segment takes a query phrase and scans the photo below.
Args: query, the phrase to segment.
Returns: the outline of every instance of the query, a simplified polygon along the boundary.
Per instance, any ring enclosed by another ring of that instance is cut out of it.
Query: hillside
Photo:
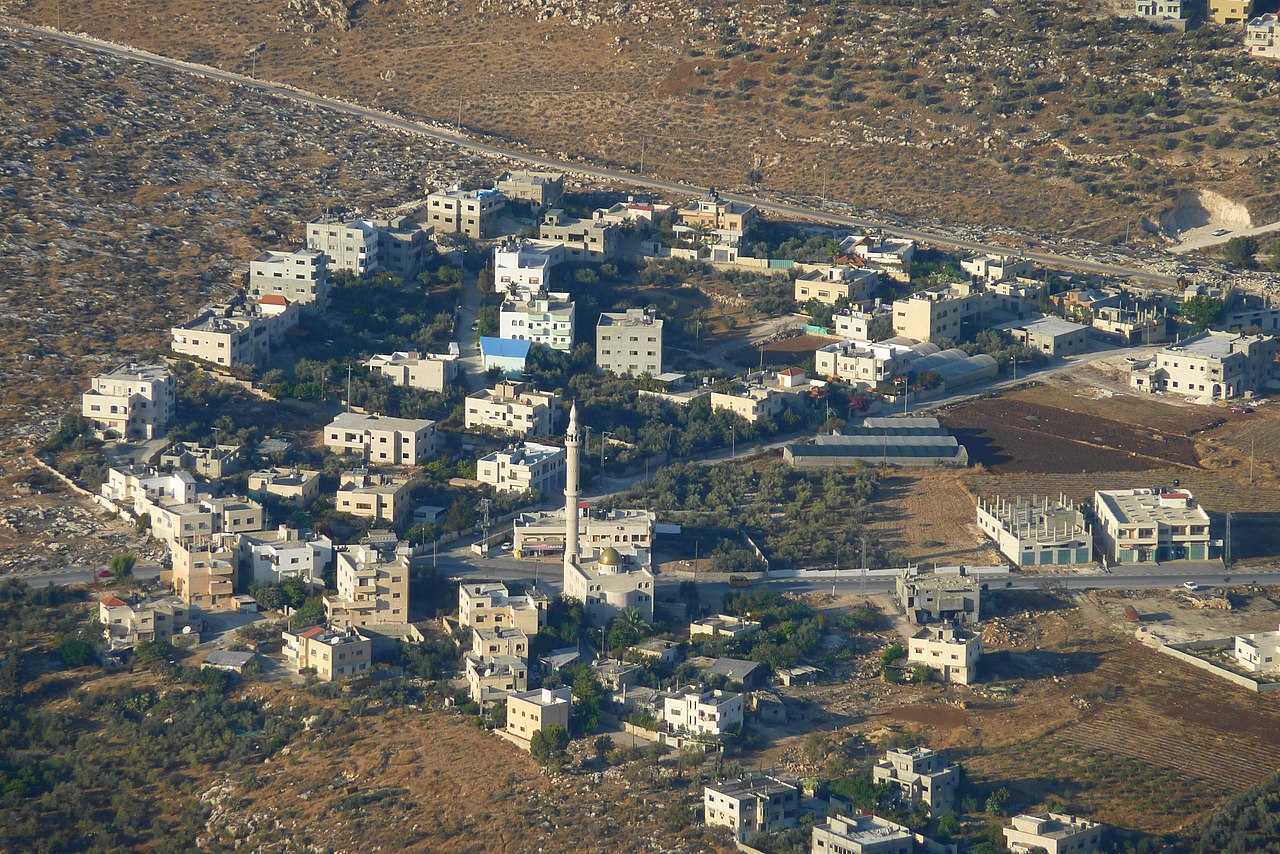
[[[645,172],[735,188],[758,180],[764,189],[849,202],[857,207],[910,216],[1108,239],[1140,232],[1143,219],[1173,223],[1194,190],[1218,193],[1226,209],[1238,202],[1255,224],[1280,218],[1277,151],[1280,69],[1247,59],[1238,32],[1208,25],[1184,34],[1156,32],[1145,24],[1097,13],[1094,4],[1034,2],[887,4],[841,0],[824,4],[574,0],[380,0],[272,0],[233,4],[204,0],[6,0],[0,9],[23,20],[55,25],[417,116],[462,124],[475,134],[637,170],[643,154]]]

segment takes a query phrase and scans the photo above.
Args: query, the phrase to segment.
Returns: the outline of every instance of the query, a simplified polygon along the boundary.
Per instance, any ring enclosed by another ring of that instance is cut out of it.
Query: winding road
[[[707,188],[590,165],[560,161],[471,140],[440,125],[406,119],[401,116],[207,66],[185,62],[124,45],[3,19],[0,27],[127,60],[141,62],[164,69],[236,85],[355,118],[405,133],[419,135],[480,153],[515,160],[540,169],[572,172],[602,180],[615,181],[649,189],[695,196],[703,195]],[[1019,254],[1040,265],[1080,272],[1119,276],[1154,285],[1175,286],[1178,278],[1139,268],[1067,256],[1046,251],[1024,251],[920,229],[906,228],[783,202],[732,193],[720,193],[723,199],[756,205],[761,211],[786,217],[849,228],[880,229],[886,233],[953,250],[972,253]]]

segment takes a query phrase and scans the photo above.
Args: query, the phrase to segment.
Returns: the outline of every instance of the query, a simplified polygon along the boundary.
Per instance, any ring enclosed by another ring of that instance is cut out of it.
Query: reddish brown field
[[[942,414],[940,419],[968,450],[971,460],[995,472],[1032,472],[1061,473],[1123,471],[1141,471],[1172,466],[1198,467],[1200,461],[1194,443],[1181,433],[1171,433],[1012,398],[981,399]]]

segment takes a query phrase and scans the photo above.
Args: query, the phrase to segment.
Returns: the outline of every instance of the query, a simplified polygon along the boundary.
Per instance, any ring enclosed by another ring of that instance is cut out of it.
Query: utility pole
[[[1226,512],[1226,523],[1224,543],[1224,563],[1228,569],[1231,564],[1231,511]]]
[[[347,396],[346,405],[346,410],[349,414],[351,410],[352,378],[353,366],[349,362],[348,369]]]
[[[646,140],[643,135],[641,138],[641,148],[639,172],[640,176],[644,174],[645,148],[646,144]]]
[[[486,498],[480,500],[479,505],[482,516],[483,550],[486,557],[488,557],[489,551],[489,530],[491,522],[490,515],[490,509],[492,501]]]
[[[1249,482],[1252,486],[1254,482],[1254,472],[1255,450],[1256,437],[1251,437],[1250,468]]]
[[[861,538],[861,588],[862,594],[865,598],[866,592],[867,569],[865,536]]]
[[[460,97],[459,101],[457,121],[455,127],[455,133],[460,135],[460,131],[463,109],[463,102]]]
[[[1011,356],[1012,374],[1012,379],[1014,384],[1016,384],[1017,375],[1016,372],[1016,356]]]
[[[731,458],[736,460],[736,432],[733,425],[730,425],[731,443]]]

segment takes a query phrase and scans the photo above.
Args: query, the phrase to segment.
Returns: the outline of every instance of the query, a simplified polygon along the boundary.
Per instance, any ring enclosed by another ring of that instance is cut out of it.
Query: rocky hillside
[[[453,122],[498,139],[624,167],[647,172],[743,188],[751,182],[791,195],[826,196],[861,207],[911,216],[1107,238],[1121,236],[1144,218],[1154,224],[1182,193],[1208,189],[1247,207],[1255,224],[1280,218],[1277,153],[1280,68],[1246,58],[1240,32],[1210,25],[1184,34],[1163,33],[1083,1],[874,3],[843,0],[822,3],[649,0],[264,0],[248,5],[204,0],[90,0],[5,0],[0,6],[16,17],[85,32],[423,117]]]

